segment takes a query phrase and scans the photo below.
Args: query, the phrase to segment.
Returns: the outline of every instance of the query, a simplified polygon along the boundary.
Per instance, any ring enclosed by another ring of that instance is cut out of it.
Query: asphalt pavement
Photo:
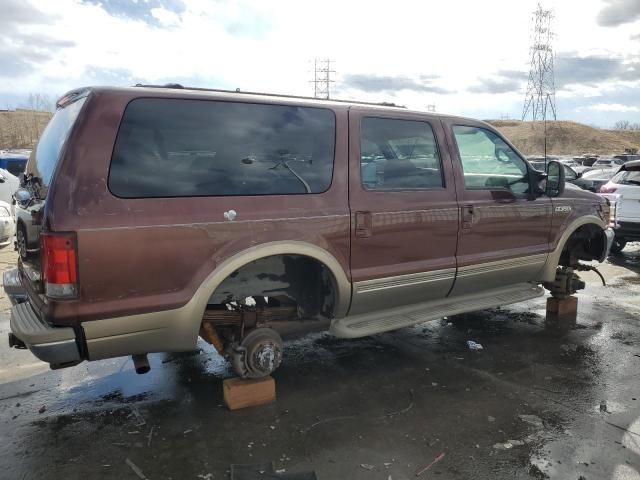
[[[120,358],[52,371],[25,350],[10,350],[6,342],[10,307],[5,297],[0,300],[0,479],[227,479],[231,464],[272,464],[280,473],[315,472],[319,480],[354,479],[532,479],[640,480],[640,250],[630,245],[623,255],[612,257],[601,269],[609,284],[603,288],[595,274],[584,274],[588,287],[579,294],[578,325],[566,328],[545,323],[545,298],[511,306],[455,317],[358,340],[338,340],[327,334],[313,334],[287,344],[282,367],[275,374],[278,399],[273,405],[231,412],[222,405],[222,381],[233,373],[213,349],[202,341],[194,353],[150,355],[151,373],[137,376],[129,358]],[[7,249],[0,251],[0,269],[15,265],[15,253]],[[468,340],[481,344],[482,350],[469,350]]]

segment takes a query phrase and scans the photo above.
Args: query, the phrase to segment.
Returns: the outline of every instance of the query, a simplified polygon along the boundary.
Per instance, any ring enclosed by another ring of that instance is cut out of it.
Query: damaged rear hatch
[[[48,230],[46,223],[46,209],[48,192],[54,180],[57,166],[65,151],[65,146],[90,91],[86,89],[71,91],[58,101],[55,113],[40,137],[36,148],[28,160],[24,175],[21,180],[21,188],[16,195],[16,218],[25,242],[24,253],[18,237],[18,248],[20,255],[16,279],[22,285],[16,285],[15,296],[19,299],[18,290],[22,288],[22,298],[28,297],[35,311],[42,316],[46,306],[45,286],[43,281],[42,232]],[[5,289],[10,296],[11,294],[5,283]],[[50,263],[56,259],[44,259]]]

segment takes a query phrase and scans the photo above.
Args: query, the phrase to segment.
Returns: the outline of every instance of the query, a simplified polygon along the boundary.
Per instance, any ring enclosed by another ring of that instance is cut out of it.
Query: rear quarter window
[[[111,163],[108,185],[114,195],[125,198],[262,195],[322,193],[330,187],[333,171],[335,135],[335,116],[332,110],[306,107],[199,100],[162,99],[135,99],[127,106],[117,137]]]
[[[61,109],[58,109],[47,125],[39,140],[35,151],[31,156],[26,165],[26,173],[38,178],[42,187],[41,195],[46,192],[50,184],[54,172],[59,160],[63,147],[82,108],[85,102],[87,97],[83,97]]]

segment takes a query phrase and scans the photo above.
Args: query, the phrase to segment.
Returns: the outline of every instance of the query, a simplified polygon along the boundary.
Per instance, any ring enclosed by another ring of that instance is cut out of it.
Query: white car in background
[[[611,206],[611,221],[615,236],[611,249],[611,253],[620,253],[629,241],[640,241],[640,160],[628,162],[621,166],[618,172],[605,184],[601,186],[600,193],[610,200]]]
[[[0,249],[1,249],[13,244],[13,237],[15,234],[15,220],[12,212],[12,208],[11,204],[0,200]]]
[[[13,238],[15,234],[15,212],[13,206],[13,193],[19,188],[19,179],[15,176],[6,170],[0,168],[0,249],[13,244]]]

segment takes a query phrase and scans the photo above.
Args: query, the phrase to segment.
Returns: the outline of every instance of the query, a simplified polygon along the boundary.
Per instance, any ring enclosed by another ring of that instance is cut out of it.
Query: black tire
[[[627,243],[627,241],[626,240],[621,238],[615,237],[612,244],[611,249],[611,253],[616,254],[618,254],[622,252],[622,251],[625,247]]]
[[[16,231],[16,245],[18,253],[21,259],[26,260],[29,256],[27,249],[27,238],[26,231],[23,225],[19,224]]]

